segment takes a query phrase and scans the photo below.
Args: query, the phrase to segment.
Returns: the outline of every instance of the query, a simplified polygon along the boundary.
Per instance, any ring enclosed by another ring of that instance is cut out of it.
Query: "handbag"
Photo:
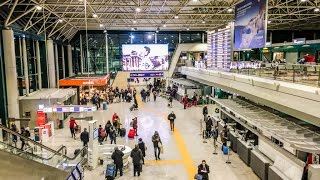
[[[195,174],[194,177],[194,179],[198,180],[202,180],[202,175],[200,174]]]
[[[163,146],[161,146],[160,149],[160,153],[163,154],[164,153]]]

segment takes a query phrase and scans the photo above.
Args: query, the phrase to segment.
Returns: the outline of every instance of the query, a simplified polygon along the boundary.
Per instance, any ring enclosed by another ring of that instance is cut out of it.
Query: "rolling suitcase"
[[[120,131],[120,136],[123,137],[126,135],[126,129],[125,128],[121,128]]]
[[[223,154],[226,155],[228,154],[228,147],[227,146],[223,146]]]
[[[115,179],[115,174],[116,166],[113,164],[107,164],[106,170],[105,177],[107,180],[111,180]]]
[[[128,138],[134,138],[135,134],[135,130],[134,129],[130,129],[128,134]]]

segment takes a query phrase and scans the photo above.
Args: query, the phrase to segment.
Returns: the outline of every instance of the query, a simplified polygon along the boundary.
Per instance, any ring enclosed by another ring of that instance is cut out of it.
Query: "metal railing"
[[[0,143],[0,149],[4,150],[23,157],[48,165],[52,166],[57,168],[64,169],[63,164],[67,164],[70,163],[75,164],[79,162],[83,161],[84,157],[83,154],[87,153],[87,147],[83,147],[79,152],[72,157],[67,156],[67,150],[66,146],[62,145],[56,150],[48,147],[38,142],[24,136],[2,125],[0,125],[0,129],[5,132],[4,134],[6,135]],[[18,142],[14,142],[13,139],[14,135],[16,140],[21,140],[25,142],[25,148],[18,148]]]

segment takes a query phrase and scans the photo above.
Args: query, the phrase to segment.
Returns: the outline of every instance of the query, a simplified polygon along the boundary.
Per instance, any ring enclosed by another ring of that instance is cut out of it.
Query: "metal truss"
[[[234,12],[230,11],[240,0],[197,0],[196,2],[193,0],[4,0],[0,4],[0,11],[6,12],[4,26],[10,26],[17,21],[21,21],[24,26],[21,30],[32,30],[39,34],[46,32],[47,37],[64,40],[70,40],[78,30],[90,29],[88,30],[129,30],[133,28],[140,30],[147,30],[156,31],[156,29],[165,30],[174,30],[176,31],[189,29],[192,30],[209,30],[226,23],[233,21],[234,17]],[[304,2],[300,0],[268,0],[268,29],[319,29],[320,12],[317,8],[320,4],[320,0],[308,0]],[[140,9],[139,13],[136,8]]]

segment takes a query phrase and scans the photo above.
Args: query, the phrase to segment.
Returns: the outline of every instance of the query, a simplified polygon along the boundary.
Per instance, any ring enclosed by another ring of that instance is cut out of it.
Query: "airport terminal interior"
[[[320,0],[0,0],[0,179],[13,180],[21,179],[28,180],[127,180],[131,179],[150,180],[320,180]]]

